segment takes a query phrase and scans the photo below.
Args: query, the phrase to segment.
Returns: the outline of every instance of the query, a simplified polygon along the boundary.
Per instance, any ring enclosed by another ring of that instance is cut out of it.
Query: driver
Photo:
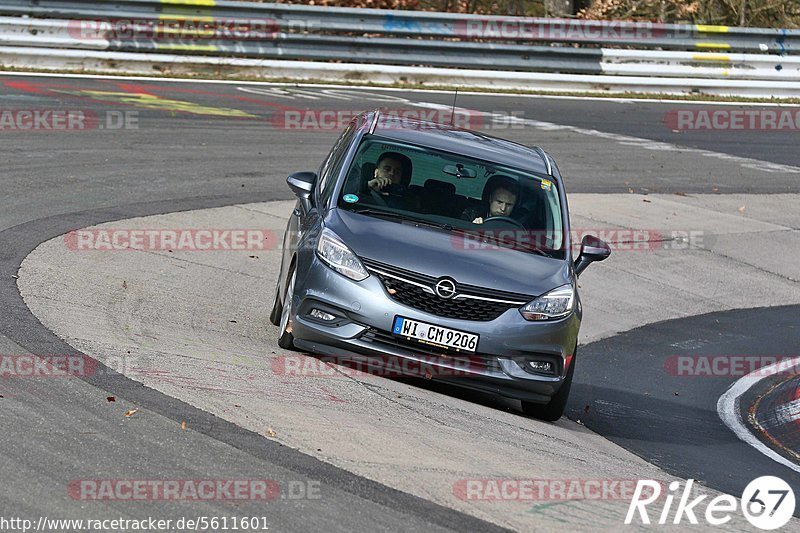
[[[475,224],[483,224],[485,219],[496,217],[510,217],[513,211],[519,196],[519,187],[516,181],[509,177],[504,175],[497,175],[491,177],[487,182],[484,188],[482,205],[466,208],[461,216],[461,219],[471,221]]]
[[[384,152],[378,159],[372,179],[367,182],[367,187],[371,190],[380,191],[386,187],[391,185],[402,186],[403,170],[403,165],[402,156],[394,152]]]
[[[364,192],[369,192],[381,199],[381,203],[389,207],[408,210],[419,210],[419,201],[417,197],[409,194],[408,186],[411,180],[412,170],[412,161],[406,156],[396,152],[383,152],[379,157],[373,173],[373,177],[364,183]]]

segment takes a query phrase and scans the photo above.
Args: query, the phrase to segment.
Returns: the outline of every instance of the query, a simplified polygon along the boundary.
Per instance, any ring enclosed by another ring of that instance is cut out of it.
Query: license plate
[[[478,344],[479,335],[456,330],[422,322],[399,316],[395,316],[392,333],[400,336],[426,344],[453,349],[458,351],[475,352]]]

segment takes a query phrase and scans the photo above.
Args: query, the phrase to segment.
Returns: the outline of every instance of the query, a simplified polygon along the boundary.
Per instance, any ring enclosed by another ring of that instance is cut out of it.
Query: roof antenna
[[[451,126],[454,126],[454,119],[456,103],[458,91],[456,87],[454,97],[451,114]]]

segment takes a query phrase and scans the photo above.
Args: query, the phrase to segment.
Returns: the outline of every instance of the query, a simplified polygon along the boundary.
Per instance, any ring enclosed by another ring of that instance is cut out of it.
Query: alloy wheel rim
[[[286,292],[281,312],[281,320],[280,322],[281,334],[285,333],[288,326],[289,318],[290,318],[292,297],[295,283],[296,272],[295,270],[292,274],[289,285]]]

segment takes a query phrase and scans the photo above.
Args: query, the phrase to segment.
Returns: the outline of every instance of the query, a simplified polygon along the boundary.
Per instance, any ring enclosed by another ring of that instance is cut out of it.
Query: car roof
[[[389,139],[423,146],[448,152],[455,153],[546,175],[551,175],[550,164],[541,148],[535,147],[531,148],[518,143],[450,125],[430,122],[402,117],[391,113],[383,113],[377,110],[364,115],[365,123],[370,125],[370,133]]]

